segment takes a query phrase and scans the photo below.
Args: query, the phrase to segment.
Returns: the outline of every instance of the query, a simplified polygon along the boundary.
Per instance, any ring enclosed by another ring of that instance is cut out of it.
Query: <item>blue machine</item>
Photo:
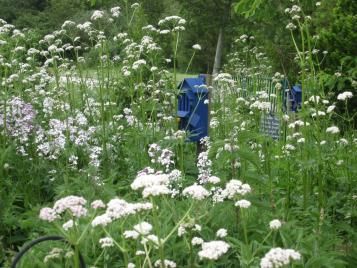
[[[190,135],[189,134],[188,140],[194,142],[198,142],[202,138],[208,136],[208,103],[205,103],[206,99],[208,102],[208,90],[205,83],[205,76],[201,75],[197,78],[185,78],[180,84],[178,88],[180,89],[180,94],[178,98],[178,108],[177,115],[179,119],[179,129],[182,130],[188,131]]]

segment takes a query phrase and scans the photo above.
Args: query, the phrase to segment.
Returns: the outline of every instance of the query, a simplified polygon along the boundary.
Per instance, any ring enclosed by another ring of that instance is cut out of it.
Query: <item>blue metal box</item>
[[[207,87],[205,83],[205,77],[201,75],[197,78],[186,78],[181,82],[179,86],[180,92],[178,99],[178,108],[177,115],[179,119],[179,129],[184,130],[189,132],[188,141],[198,142],[202,138],[208,136],[208,91]]]

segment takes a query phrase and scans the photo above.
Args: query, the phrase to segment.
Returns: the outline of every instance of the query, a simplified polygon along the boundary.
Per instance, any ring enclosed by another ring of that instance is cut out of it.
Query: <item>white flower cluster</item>
[[[271,102],[261,101],[260,100],[256,100],[255,102],[250,105],[250,109],[257,109],[261,111],[269,112],[271,110],[272,104]]]
[[[134,225],[133,230],[128,230],[123,233],[124,237],[127,238],[137,240],[140,236],[141,238],[141,244],[145,244],[149,242],[153,243],[154,247],[156,248],[160,245],[160,241],[158,237],[156,235],[152,234],[151,233],[151,232],[153,228],[151,224],[147,222],[143,221],[138,224]],[[163,242],[161,239],[161,243]],[[139,254],[137,253],[137,255],[141,255]]]
[[[197,224],[196,225],[194,221],[189,221],[191,222],[181,223],[177,231],[179,237],[181,237],[187,233],[187,229],[190,229],[191,231],[200,232],[202,229],[201,225]]]
[[[201,46],[202,45],[196,44],[191,47],[195,50],[199,50],[198,51],[202,49]]]
[[[191,241],[191,243],[194,247],[196,245],[200,245],[204,243],[204,240],[202,238],[198,237],[193,237]]]
[[[222,202],[226,199],[237,200],[237,197],[240,197],[245,195],[251,192],[251,188],[249,184],[244,184],[239,180],[233,179],[227,183],[225,188],[223,189],[219,187],[214,188],[212,189],[213,193],[212,198],[214,203]],[[248,206],[246,202],[245,203],[245,199],[243,203],[239,201],[235,203],[235,206],[249,207],[250,205],[250,201]]]
[[[170,176],[167,174],[159,173],[153,174],[142,172],[140,172],[135,179],[131,185],[132,190],[136,190],[143,189],[142,194],[144,198],[146,198],[150,196],[154,196],[165,195],[172,193],[169,187],[170,182]]]
[[[137,118],[132,114],[132,110],[128,108],[124,108],[123,113],[124,111],[124,116],[129,126],[134,126],[137,122]]]
[[[57,248],[56,247],[54,248],[50,251],[48,255],[46,255],[44,259],[44,263],[48,263],[49,261],[54,259],[58,259],[62,257],[61,255],[63,254],[63,249]]]
[[[299,126],[301,127],[306,126],[310,126],[310,123],[309,122],[305,122],[301,120],[298,120],[294,122],[289,124],[288,127],[288,128],[292,129],[291,128],[299,127]]]
[[[260,265],[261,268],[275,268],[284,267],[289,264],[290,264],[291,260],[300,260],[301,256],[300,253],[292,249],[291,249],[272,248],[261,260]]]
[[[96,200],[91,203],[91,207],[94,209],[105,208],[106,206],[102,200]]]
[[[175,262],[170,260],[165,259],[164,262],[164,267],[171,268],[176,268],[177,266]],[[157,260],[154,264],[155,268],[156,267],[162,268],[162,264],[161,260]]]
[[[169,16],[159,21],[158,24],[159,26],[163,27],[163,26],[167,28],[168,29],[162,29],[160,32],[160,34],[167,34],[171,32],[177,32],[184,31],[185,29],[184,25],[186,24],[186,20],[178,16]]]
[[[199,183],[203,184],[207,183],[209,178],[211,175],[211,170],[212,162],[208,157],[208,151],[204,151],[200,153],[197,160],[197,164],[198,172],[199,172],[198,179]]]
[[[271,230],[277,230],[281,228],[282,224],[283,223],[279,220],[277,219],[273,219],[275,220],[270,221],[269,226]]]
[[[104,12],[99,10],[95,10],[92,15],[91,18],[91,20],[95,21],[96,20],[100,19],[104,17]]]
[[[214,79],[215,82],[228,84],[233,86],[235,83],[235,81],[233,79],[232,75],[231,75],[227,73],[221,73],[217,75]]]
[[[110,11],[113,17],[119,17],[120,13],[120,7],[118,6],[116,7],[114,7],[110,9]]]
[[[70,220],[68,221],[62,225],[62,228],[66,231],[67,231],[74,226],[74,221],[72,220]]]
[[[142,211],[151,210],[152,208],[152,204],[150,203],[129,203],[122,199],[116,198],[111,200],[110,200],[108,204],[107,203],[107,208],[105,213],[94,218],[91,224],[92,224],[93,227],[99,226],[97,225],[105,226],[117,219],[118,219],[132,215],[136,214]]]
[[[212,117],[214,118],[211,118],[210,123],[210,128],[214,129],[218,127],[219,125],[219,121],[216,117]]]
[[[69,117],[64,120],[55,119],[53,118],[49,119],[47,129],[40,127],[37,128],[35,142],[37,146],[37,151],[38,155],[52,160],[58,159],[58,158],[65,148],[66,144],[70,143],[85,148],[89,154],[90,162],[91,165],[98,167],[100,164],[99,156],[102,148],[95,146],[91,147],[91,144],[96,142],[94,135],[97,127],[89,126],[87,124],[87,119],[85,115],[78,111],[76,117]]]
[[[60,215],[66,211],[70,212],[71,213],[73,217],[77,217],[77,218],[88,215],[87,214],[87,209],[83,206],[85,205],[87,201],[82,197],[74,196],[68,196],[57,201],[56,201],[53,208],[45,207],[47,208],[42,208],[39,215],[40,219],[51,222],[55,220],[60,218]]]
[[[226,193],[224,193],[228,199],[233,199],[238,195],[243,196],[251,192],[251,188],[249,184],[243,184],[240,180],[232,179],[226,185],[226,187],[224,191]]]
[[[210,192],[203,187],[203,186],[195,184],[192,185],[185,188],[182,193],[184,196],[189,197],[196,200],[202,200],[206,198],[210,195]]]
[[[216,260],[226,253],[229,250],[230,246],[229,244],[223,241],[217,240],[216,241],[204,242],[202,245],[202,250],[198,252],[198,255],[200,259]]]
[[[132,66],[133,71],[134,70],[138,70],[141,66],[145,66],[147,63],[144,59],[140,59],[136,61],[135,61]]]
[[[108,237],[103,237],[105,238],[101,238],[99,241],[100,244],[102,248],[110,247],[114,246],[114,242],[112,238]]]
[[[150,234],[151,231],[153,227],[152,226],[150,223],[144,221],[134,226],[134,230],[139,234],[142,235],[146,235]]]
[[[235,203],[236,208],[237,207],[244,208],[249,208],[251,206],[251,202],[247,200],[243,199],[238,201]]]
[[[326,133],[334,134],[338,134],[340,131],[338,127],[336,126],[330,126],[332,127],[328,127],[326,130]]]
[[[220,229],[216,232],[216,236],[219,238],[223,238],[227,236],[227,234],[228,234],[226,229],[222,228]]]
[[[338,94],[337,99],[340,100],[344,101],[353,97],[353,93],[349,91],[345,91],[345,92]]]
[[[174,162],[173,160],[174,154],[172,151],[166,148],[164,149],[161,148],[158,144],[154,143],[149,146],[148,153],[152,163],[157,163],[165,167],[166,171],[168,171],[170,167]]]
[[[17,97],[12,97],[8,102],[6,108],[4,105],[0,105],[0,127],[2,128],[6,127],[6,133],[14,138],[19,141],[19,143],[26,146],[29,140],[31,135],[35,128],[35,124],[36,112],[32,105],[23,101],[22,99]]]

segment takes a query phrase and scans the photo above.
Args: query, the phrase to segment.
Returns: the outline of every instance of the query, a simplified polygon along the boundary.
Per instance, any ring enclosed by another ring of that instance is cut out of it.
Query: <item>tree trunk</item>
[[[217,75],[219,73],[221,66],[221,62],[223,46],[223,27],[220,27],[219,32],[216,49],[216,51],[214,63],[213,70],[213,76]]]

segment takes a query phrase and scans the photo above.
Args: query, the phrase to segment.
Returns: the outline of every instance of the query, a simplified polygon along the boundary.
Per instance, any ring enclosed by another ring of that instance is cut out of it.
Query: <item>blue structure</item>
[[[299,109],[301,109],[302,101],[302,89],[301,85],[297,84],[290,89],[286,92],[284,92],[283,99],[283,106],[284,112],[287,112],[289,108],[291,112],[298,112]],[[287,80],[285,80],[281,83],[283,83],[283,89],[288,88],[288,84]]]
[[[202,138],[208,136],[208,104],[209,103],[205,104],[206,99],[208,102],[208,90],[205,83],[205,76],[201,75],[197,78],[186,78],[181,82],[179,86],[180,92],[178,99],[178,108],[177,115],[179,119],[179,129],[187,131],[190,133],[188,140],[194,142],[198,142]]]
[[[290,91],[291,99],[290,97],[291,103],[291,110],[297,113],[298,109],[301,109],[302,97],[302,90],[301,85],[294,85]]]

